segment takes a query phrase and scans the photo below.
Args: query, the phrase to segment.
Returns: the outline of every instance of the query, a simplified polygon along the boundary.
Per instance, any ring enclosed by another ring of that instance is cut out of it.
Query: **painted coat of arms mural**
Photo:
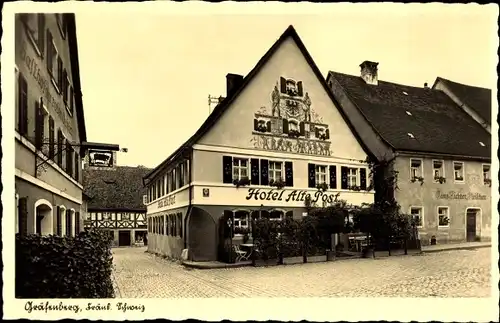
[[[328,125],[324,124],[322,120],[311,107],[311,100],[307,91],[304,93],[302,82],[281,77],[271,94],[271,107],[270,111],[266,107],[262,107],[255,115],[253,137],[252,142],[257,149],[313,155],[327,156],[331,156],[330,145],[330,131]]]

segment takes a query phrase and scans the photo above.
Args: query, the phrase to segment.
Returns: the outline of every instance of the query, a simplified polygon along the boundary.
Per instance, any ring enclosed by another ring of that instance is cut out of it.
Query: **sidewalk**
[[[491,242],[467,242],[463,243],[447,244],[434,245],[422,246],[421,248],[422,252],[426,253],[452,250],[471,249],[490,247],[491,247]]]

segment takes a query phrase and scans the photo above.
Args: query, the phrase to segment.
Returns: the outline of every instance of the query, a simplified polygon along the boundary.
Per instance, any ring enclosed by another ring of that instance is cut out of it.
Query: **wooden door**
[[[466,236],[467,242],[471,242],[476,241],[476,226],[477,210],[471,209],[467,211],[466,218],[467,216],[466,225]]]
[[[130,246],[131,244],[131,242],[130,231],[126,230],[123,231],[119,231],[119,237],[118,242],[119,246]]]

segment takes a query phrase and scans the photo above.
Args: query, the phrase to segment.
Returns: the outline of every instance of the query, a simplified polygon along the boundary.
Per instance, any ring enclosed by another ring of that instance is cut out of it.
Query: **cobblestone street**
[[[187,298],[220,297],[329,297],[333,296],[350,297],[393,297],[489,297],[491,284],[490,272],[491,248],[447,251],[411,256],[397,256],[374,259],[353,259],[322,263],[269,267],[249,267],[225,269],[188,269],[181,265],[144,252],[146,248],[119,248],[113,250],[115,266],[115,278],[117,286],[117,297],[130,298]]]

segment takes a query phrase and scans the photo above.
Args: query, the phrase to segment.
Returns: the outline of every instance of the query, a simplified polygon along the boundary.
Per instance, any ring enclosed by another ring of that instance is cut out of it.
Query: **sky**
[[[266,15],[242,7],[229,14],[213,5],[207,14],[173,13],[166,10],[121,11],[118,6],[112,11],[88,10],[76,13],[81,82],[88,141],[118,144],[128,149],[128,153],[118,153],[117,164],[123,165],[155,167],[194,134],[208,116],[208,95],[217,96],[226,94],[225,77],[227,73],[246,75],[289,25],[293,25],[324,76],[329,70],[356,75],[360,73],[359,65],[364,59],[379,62],[379,80],[422,87],[426,81],[431,86],[438,76],[462,83],[495,89],[498,40],[496,29],[498,11],[489,7],[473,5],[453,5],[436,8],[429,5],[352,5],[344,8],[338,3],[315,9],[295,10],[295,14],[282,14],[283,10],[266,10]]]

